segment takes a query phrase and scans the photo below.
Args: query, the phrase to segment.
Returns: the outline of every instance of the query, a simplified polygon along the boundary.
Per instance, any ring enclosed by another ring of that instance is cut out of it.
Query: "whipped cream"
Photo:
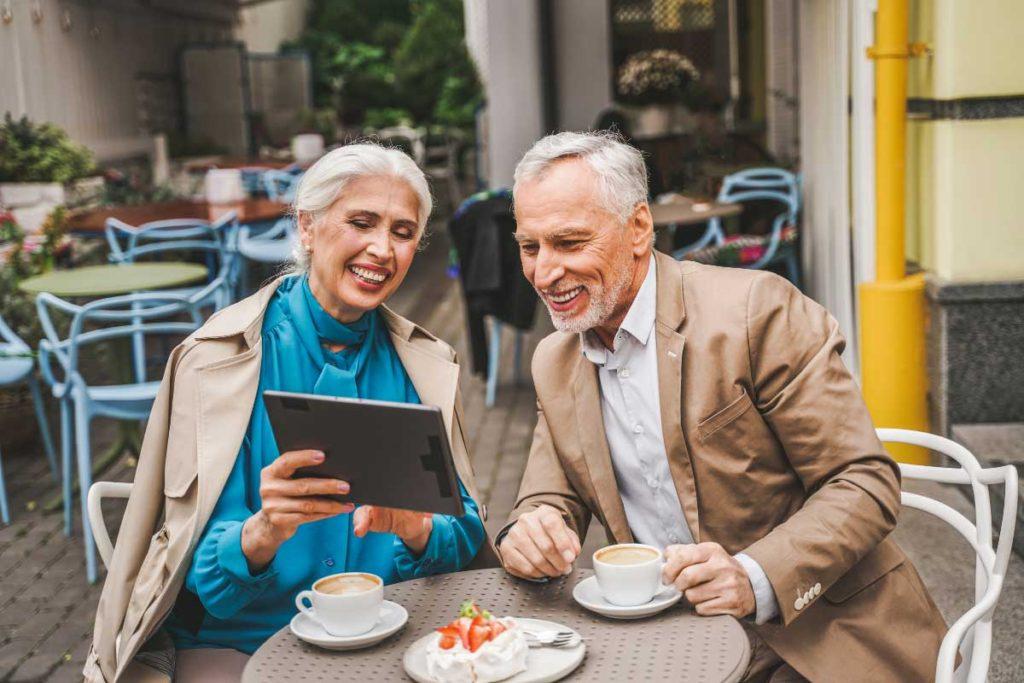
[[[428,674],[437,683],[491,683],[504,680],[526,670],[527,664],[528,647],[525,636],[513,619],[500,619],[507,629],[495,638],[479,647],[476,652],[471,652],[458,641],[455,646],[447,650],[440,647],[441,634],[437,633],[427,647],[426,656]]]

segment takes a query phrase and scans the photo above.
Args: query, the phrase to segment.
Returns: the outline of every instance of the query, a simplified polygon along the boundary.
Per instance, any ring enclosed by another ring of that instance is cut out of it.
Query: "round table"
[[[140,291],[155,290],[177,287],[205,280],[209,271],[204,265],[181,262],[157,262],[159,263],[116,264],[102,265],[51,271],[22,281],[18,287],[24,291],[35,294],[45,292],[64,298],[105,297]]]
[[[712,218],[726,218],[738,215],[742,212],[743,208],[740,204],[714,201],[700,201],[681,196],[670,202],[650,205],[654,226],[659,227],[673,225],[687,225],[705,222]]]
[[[460,602],[468,598],[497,615],[532,617],[558,622],[571,627],[584,637],[587,649],[583,663],[566,680],[605,681],[656,680],[739,681],[751,657],[749,642],[741,625],[730,616],[698,617],[682,601],[654,617],[632,621],[621,621],[601,617],[577,605],[571,596],[574,585],[591,574],[593,570],[577,570],[569,577],[540,585],[514,579],[500,569],[486,569],[437,576],[386,586],[384,598],[402,604],[409,612],[409,622],[396,634],[369,649],[341,652],[323,650],[297,639],[287,626],[273,636],[252,655],[242,675],[242,683],[336,680],[340,676],[353,681],[408,681],[402,662],[405,651],[415,640],[456,618]]]

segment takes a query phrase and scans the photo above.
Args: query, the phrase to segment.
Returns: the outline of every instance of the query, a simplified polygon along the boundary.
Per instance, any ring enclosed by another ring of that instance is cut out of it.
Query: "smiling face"
[[[515,190],[516,238],[519,243],[524,274],[545,302],[556,328],[570,333],[593,329],[608,347],[643,281],[651,252],[652,221],[648,205],[639,203],[625,223],[606,208],[601,198],[598,177],[586,161],[576,158],[558,160],[539,176],[520,183]]]
[[[330,208],[315,223],[306,215],[299,215],[300,239],[310,255],[309,280],[313,294],[326,311],[341,322],[351,322],[386,301],[405,278],[418,246],[421,235],[417,221],[418,197],[405,180],[389,176],[364,176],[350,181]]]

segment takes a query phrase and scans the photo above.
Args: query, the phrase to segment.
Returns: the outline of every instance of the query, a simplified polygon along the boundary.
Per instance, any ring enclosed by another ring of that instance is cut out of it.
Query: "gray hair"
[[[362,177],[371,176],[389,176],[404,180],[418,197],[418,233],[423,233],[432,210],[432,199],[427,180],[423,172],[407,154],[398,149],[385,147],[373,142],[360,142],[340,147],[327,153],[305,172],[299,183],[293,208],[297,220],[300,215],[308,215],[313,224],[317,223],[336,201],[348,183]],[[308,271],[310,257],[300,243],[296,243],[293,254],[294,260],[293,270],[300,272]]]
[[[640,151],[625,143],[620,135],[607,131],[565,132],[549,135],[539,140],[527,151],[515,169],[513,196],[522,182],[535,179],[543,175],[557,161],[568,158],[578,158],[586,161],[595,172],[600,184],[600,192],[606,209],[623,221],[629,218],[637,204],[647,201],[648,193],[647,169]]]

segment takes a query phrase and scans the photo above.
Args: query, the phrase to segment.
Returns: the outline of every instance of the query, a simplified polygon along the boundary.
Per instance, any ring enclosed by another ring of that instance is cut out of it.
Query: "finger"
[[[702,616],[709,616],[726,614],[736,616],[739,610],[732,606],[728,600],[722,597],[718,597],[701,603],[694,606],[695,611]]]
[[[559,552],[566,565],[571,566],[572,562],[576,559],[578,552],[570,535],[570,530],[562,517],[557,514],[547,515],[542,519],[541,524],[554,544],[556,551]]]
[[[550,566],[555,572],[554,576],[566,573],[571,565],[563,556],[541,521],[536,516],[525,516],[519,519],[523,526],[530,543],[520,543],[520,548],[538,568],[542,568],[546,565]],[[538,559],[529,551],[534,549],[542,556]]]
[[[512,543],[503,543],[501,547],[501,556],[506,569],[510,573],[521,578],[530,579],[538,579],[544,576]]]
[[[526,518],[521,519],[509,534],[514,534],[515,547],[529,562],[532,566],[544,576],[557,577],[564,574],[566,568],[557,566],[551,563],[537,545],[532,535],[534,532],[531,527],[523,522]],[[563,561],[555,555],[559,562]]]
[[[684,546],[676,545],[666,547],[665,554],[666,559],[662,574],[664,585],[671,585],[675,583],[681,571],[685,568],[686,556],[683,550]]]
[[[353,533],[358,537],[362,537],[369,532],[373,514],[374,506],[362,506],[355,511],[353,518]]]
[[[724,597],[724,588],[719,581],[709,581],[686,589],[680,588],[689,602],[695,606],[701,603],[707,602],[719,598]]]
[[[265,507],[271,512],[281,514],[295,513],[309,515],[326,514],[330,516],[351,512],[354,507],[352,503],[344,503],[321,497],[281,497],[269,502]]]
[[[689,589],[711,581],[716,577],[716,569],[708,563],[703,563],[691,565],[682,569],[679,573],[674,582],[677,588],[681,591],[685,591]]]
[[[323,463],[325,455],[320,451],[314,450],[299,450],[286,452],[277,458],[270,466],[273,476],[284,479],[290,478],[297,469]]]
[[[265,489],[271,493],[282,496],[301,497],[329,495],[345,495],[351,491],[348,483],[340,480],[325,478],[298,478],[296,479],[273,479],[265,485]]]

